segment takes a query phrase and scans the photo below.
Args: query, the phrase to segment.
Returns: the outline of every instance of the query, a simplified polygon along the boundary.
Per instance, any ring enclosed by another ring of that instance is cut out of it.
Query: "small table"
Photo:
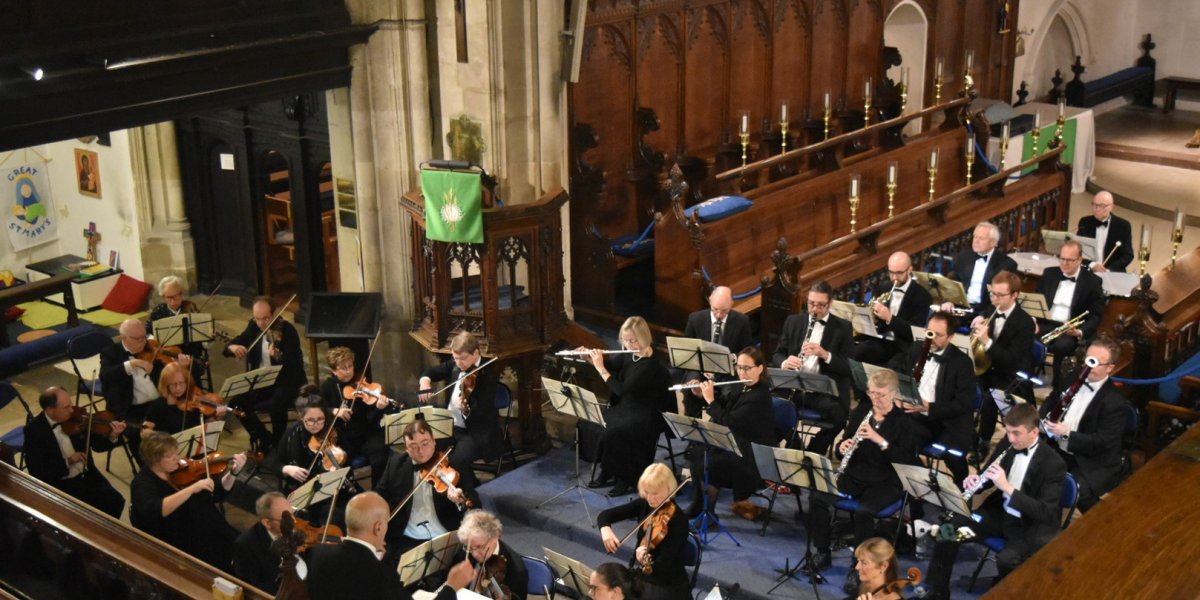
[[[1194,90],[1200,90],[1200,79],[1171,76],[1163,79],[1165,86],[1165,93],[1163,105],[1163,110],[1164,114],[1168,113],[1175,108],[1176,97],[1179,89]]]
[[[78,275],[71,280],[75,308],[80,311],[87,311],[99,307],[116,284],[123,270],[112,269],[107,272],[92,276]],[[84,258],[74,255],[64,255],[59,257],[26,265],[30,282],[42,280],[64,273],[77,272],[79,268],[70,268],[80,263],[85,262]],[[44,299],[55,304],[64,305],[61,294],[57,294]]]

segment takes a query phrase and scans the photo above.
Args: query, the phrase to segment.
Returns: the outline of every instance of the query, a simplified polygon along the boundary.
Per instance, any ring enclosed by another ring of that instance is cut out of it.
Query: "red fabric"
[[[121,274],[117,283],[112,289],[102,304],[102,308],[115,312],[126,314],[136,313],[144,308],[153,287],[149,284],[123,274]]]
[[[12,306],[5,311],[4,318],[4,322],[10,322],[15,321],[21,317],[24,314],[25,310],[19,306]]]

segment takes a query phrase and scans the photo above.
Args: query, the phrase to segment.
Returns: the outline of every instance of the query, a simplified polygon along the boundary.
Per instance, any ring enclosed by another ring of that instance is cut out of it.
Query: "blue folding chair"
[[[549,598],[554,598],[554,583],[557,578],[550,564],[546,560],[526,556],[522,556],[528,575],[528,582],[526,595],[531,596],[537,595]]]
[[[516,467],[517,461],[514,447],[511,440],[509,428],[511,419],[512,393],[506,384],[499,383],[496,389],[495,406],[503,421],[502,434],[504,449],[497,461],[495,472],[495,476],[500,476],[505,456],[507,453],[512,469]]]
[[[21,457],[17,468],[24,468],[25,424],[29,423],[33,418],[30,407],[11,383],[4,381],[0,381],[0,410],[8,406],[14,399],[18,400],[25,410],[26,416],[25,423],[13,428],[2,436],[0,436],[0,441],[9,447],[15,453],[20,453]]]
[[[1060,508],[1067,510],[1068,512],[1062,523],[1062,528],[1066,528],[1072,518],[1078,498],[1079,489],[1077,481],[1071,473],[1067,473],[1060,499]],[[980,559],[972,575],[967,589],[968,593],[972,591],[981,570],[985,562],[990,559],[995,561],[994,554],[998,553],[1006,547],[1005,537],[997,536],[983,538],[980,543],[985,547],[985,553]]]

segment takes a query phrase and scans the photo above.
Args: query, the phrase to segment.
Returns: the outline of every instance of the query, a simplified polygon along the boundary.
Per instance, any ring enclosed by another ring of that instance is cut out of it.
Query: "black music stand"
[[[701,339],[674,337],[667,337],[668,353],[672,366],[680,370],[727,375],[733,375],[733,363],[729,349],[725,346]]]
[[[224,421],[206,421],[201,425],[197,425],[172,435],[183,450],[183,456],[192,457],[196,455],[201,448],[211,452],[217,449],[224,425]],[[218,422],[221,425],[210,430],[208,426]],[[204,444],[199,443],[202,436],[204,437]]]
[[[937,273],[932,273],[913,271],[912,276],[914,280],[928,291],[937,303],[949,302],[956,306],[969,306],[966,290],[962,283]]]
[[[835,381],[827,376],[816,373],[809,373],[790,369],[768,368],[768,373],[771,389],[776,390],[783,389],[802,392],[805,396],[809,394],[818,394],[830,396],[834,398],[838,398],[838,389]],[[804,428],[800,431],[801,441],[807,442],[808,436],[815,435],[810,427],[815,427],[819,430],[832,429],[838,425],[823,421],[804,421]]]
[[[592,521],[589,507],[583,494],[583,490],[600,493],[583,485],[579,466],[580,458],[580,432],[579,423],[585,421],[594,423],[603,428],[605,423],[600,403],[591,391],[576,385],[544,377],[541,385],[546,392],[550,403],[556,412],[576,418],[574,446],[574,473],[570,480],[571,484],[556,494],[538,504],[534,509],[539,509],[569,492],[573,490],[577,492],[590,522]]]
[[[228,405],[232,405],[234,399],[242,395],[267,388],[273,386],[282,368],[282,364],[263,367],[228,377],[224,382],[220,391],[220,397],[224,399]],[[253,410],[247,410],[244,417],[238,418],[258,419]]]
[[[404,587],[410,587],[441,571],[451,568],[453,559],[462,546],[456,532],[452,531],[426,541],[403,553],[400,558],[397,567],[397,572]]]
[[[906,494],[914,502],[926,502],[939,507],[939,520],[942,525],[948,524],[955,514],[971,519],[971,510],[962,496],[963,492],[954,483],[950,476],[936,469],[932,461],[929,467],[892,463],[892,466],[898,475]]]
[[[383,300],[381,293],[342,293],[327,292],[310,294],[306,305],[305,334],[310,346],[310,362],[314,375],[319,373],[317,345],[324,340],[331,346],[346,346],[354,352],[356,359],[356,372],[370,376],[369,369],[365,362],[370,352],[370,345],[380,329]]]
[[[759,468],[769,467],[778,473],[780,482],[809,490],[810,508],[806,515],[806,553],[794,566],[790,565],[790,559],[785,559],[785,568],[776,571],[781,573],[775,586],[768,591],[768,595],[789,580],[801,573],[806,574],[818,600],[820,597],[818,585],[826,581],[814,561],[811,532],[813,528],[811,504],[818,496],[824,496],[831,505],[839,496],[836,485],[836,471],[828,457],[817,453],[784,448],[771,448],[770,462]],[[756,447],[756,462],[761,458],[766,458],[765,453],[760,454]]]
[[[336,497],[351,468],[347,466],[312,477],[286,497],[295,511],[301,511],[326,500],[332,500],[329,511],[331,517],[336,501]],[[323,524],[328,524],[330,520],[328,516]]]
[[[709,464],[710,451],[714,448],[731,452],[740,457],[742,454],[730,429],[723,425],[693,417],[671,413],[662,413],[668,424],[677,438],[703,445],[704,452],[702,486],[701,490],[702,506],[701,514],[692,520],[692,527],[698,534],[702,544],[706,545],[722,533],[729,537],[738,547],[742,545],[715,516],[715,507],[708,506]],[[716,524],[719,531],[717,535],[710,538],[708,530],[711,524]]]
[[[408,424],[417,419],[424,419],[429,426],[434,440],[453,439],[453,413],[448,409],[428,405],[402,410],[397,413],[383,415],[381,425],[385,434],[385,444],[389,446],[403,445],[402,436],[403,430]]]
[[[576,598],[589,598],[589,582],[593,569],[579,561],[543,547],[544,556],[556,573],[560,574],[554,584],[563,586],[576,594]]]
[[[883,337],[876,324],[876,319],[870,305],[862,306],[850,302],[834,300],[830,308],[831,313],[851,323],[855,334],[879,338]]]
[[[176,346],[189,343],[206,343],[215,340],[215,322],[213,316],[208,313],[182,313],[177,315],[166,317],[153,321],[152,326],[156,340],[163,346]]]

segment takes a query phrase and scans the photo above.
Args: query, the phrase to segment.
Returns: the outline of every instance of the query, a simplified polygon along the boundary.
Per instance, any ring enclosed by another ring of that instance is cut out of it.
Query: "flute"
[[[704,385],[704,381],[700,383],[686,384],[680,384],[674,385],[668,388],[668,391],[678,391],[694,389],[698,388]],[[747,380],[730,380],[732,381],[714,382],[712,386],[719,386],[737,384],[749,384],[753,382]]]
[[[980,471],[980,475],[975,485],[962,491],[962,497],[965,502],[969,503],[974,495],[980,491],[991,479],[986,473],[992,465],[1000,463],[1003,459],[1015,449],[1010,445],[1004,452],[985,468]]]
[[[585,356],[590,354],[591,350],[563,350],[555,353],[556,356]],[[629,350],[598,350],[602,354],[637,354],[641,351]]]

